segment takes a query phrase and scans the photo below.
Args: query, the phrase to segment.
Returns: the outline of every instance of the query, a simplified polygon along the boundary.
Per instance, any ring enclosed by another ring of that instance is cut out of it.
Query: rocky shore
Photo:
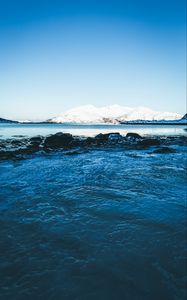
[[[68,133],[62,133],[60,132],[53,135],[49,135],[45,137],[41,136],[36,136],[31,138],[23,137],[14,137],[10,139],[0,139],[0,159],[21,159],[38,152],[43,153],[48,153],[54,151],[63,151],[67,155],[74,155],[82,153],[84,151],[88,151],[94,149],[108,148],[115,147],[121,147],[125,150],[149,150],[153,153],[161,154],[166,153],[175,153],[176,151],[175,146],[187,146],[187,136],[157,136],[143,137],[136,133],[128,133],[125,137],[117,133],[99,134],[94,137],[81,137],[73,136]]]

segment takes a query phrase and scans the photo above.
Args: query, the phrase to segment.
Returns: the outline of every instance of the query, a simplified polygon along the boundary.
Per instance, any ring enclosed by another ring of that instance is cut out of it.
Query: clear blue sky
[[[73,107],[86,104],[93,104],[98,106],[116,104],[131,106],[147,106],[156,110],[180,112],[182,115],[185,111],[186,65],[185,58],[186,54],[185,27],[186,20],[185,11],[185,0],[71,0],[34,0],[30,1],[22,0],[0,0],[0,102],[1,106],[0,117],[16,119],[44,119],[55,116],[61,112]]]

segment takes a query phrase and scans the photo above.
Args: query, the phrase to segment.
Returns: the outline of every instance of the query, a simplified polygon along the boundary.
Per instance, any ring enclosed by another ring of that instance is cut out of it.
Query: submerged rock
[[[60,132],[53,135],[51,135],[45,138],[44,143],[44,148],[68,148],[70,143],[73,141],[73,136],[71,134],[67,133],[62,133]]]
[[[161,141],[157,139],[151,139],[153,138],[149,139],[145,138],[147,139],[144,139],[138,142],[138,145],[145,147],[150,146],[159,146],[161,143]]]
[[[69,151],[64,153],[64,154],[69,156],[74,155],[84,154],[90,152],[87,150],[73,150]]]
[[[166,147],[162,147],[164,148],[160,148],[153,151],[153,153],[159,154],[170,153],[176,153],[176,150],[172,148]]]

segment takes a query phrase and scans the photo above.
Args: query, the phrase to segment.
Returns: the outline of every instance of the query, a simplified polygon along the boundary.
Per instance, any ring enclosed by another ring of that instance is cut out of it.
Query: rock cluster
[[[153,152],[152,153],[160,154],[163,153],[174,153],[175,149],[170,148],[169,146],[176,145],[182,146],[187,144],[187,138],[184,136],[156,137],[143,137],[136,133],[129,133],[125,136],[120,135],[118,132],[105,134],[99,134],[94,137],[79,137],[73,136],[68,133],[62,133],[60,132],[55,134],[46,136],[46,137],[41,136],[37,136],[30,138],[9,139],[5,140],[1,139],[0,142],[0,159],[13,158],[17,159],[22,158],[26,155],[32,154],[38,152],[63,151],[70,150],[69,155],[80,154],[80,149],[86,151],[91,149],[113,147],[121,147],[125,149],[135,149],[140,150],[152,148]]]

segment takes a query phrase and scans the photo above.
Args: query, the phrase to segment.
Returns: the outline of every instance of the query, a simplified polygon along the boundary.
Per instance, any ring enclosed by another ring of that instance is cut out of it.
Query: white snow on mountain
[[[17,122],[22,123],[31,123],[33,121],[29,120],[20,120]]]
[[[182,117],[177,113],[167,112],[163,112],[155,111],[146,107],[137,107],[133,108],[124,106],[116,105],[107,106],[101,107],[96,107],[92,105],[86,105],[82,106],[76,107],[65,112],[56,117],[53,118],[47,121],[49,122],[64,123],[85,123],[89,124],[110,123],[117,123],[120,121],[146,120],[176,120]]]

